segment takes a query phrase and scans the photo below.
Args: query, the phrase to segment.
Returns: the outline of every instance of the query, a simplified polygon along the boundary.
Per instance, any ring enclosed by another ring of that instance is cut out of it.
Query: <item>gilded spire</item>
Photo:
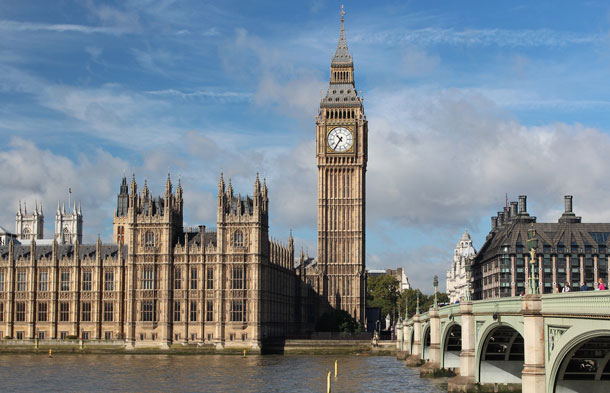
[[[352,58],[349,53],[347,45],[345,36],[344,23],[344,18],[345,12],[342,4],[340,13],[341,17],[341,27],[339,40],[337,46],[336,52],[332,60],[332,64],[352,64]]]

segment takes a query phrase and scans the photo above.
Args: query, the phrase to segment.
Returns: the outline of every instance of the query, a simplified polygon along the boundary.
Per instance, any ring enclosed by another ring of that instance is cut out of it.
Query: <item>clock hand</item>
[[[333,150],[335,150],[339,143],[342,142],[342,139],[339,135],[338,138],[339,139],[333,148]]]

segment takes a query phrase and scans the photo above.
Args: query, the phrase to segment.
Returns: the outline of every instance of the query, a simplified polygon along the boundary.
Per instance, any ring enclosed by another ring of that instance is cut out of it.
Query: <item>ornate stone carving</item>
[[[568,327],[567,327],[548,326],[548,335],[547,333],[548,338],[547,342],[548,344],[547,355],[550,360],[550,358],[551,352],[554,350],[556,342],[557,342],[563,333],[569,329]]]
[[[485,323],[484,321],[476,321],[475,326],[475,335],[478,339],[480,332],[480,331],[482,327]]]

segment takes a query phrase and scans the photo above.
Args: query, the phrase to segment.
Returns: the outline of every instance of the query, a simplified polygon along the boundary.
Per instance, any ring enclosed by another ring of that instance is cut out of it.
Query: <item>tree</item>
[[[397,317],[398,311],[398,300],[401,295],[399,288],[400,288],[400,284],[396,278],[390,275],[382,275],[374,277],[369,277],[367,281],[367,307],[378,307],[381,311],[381,318],[385,318],[387,314]]]
[[[334,310],[334,309],[322,315],[316,324],[316,331],[327,332],[349,332],[351,333],[361,331],[361,327],[357,321],[347,312],[343,310]]]

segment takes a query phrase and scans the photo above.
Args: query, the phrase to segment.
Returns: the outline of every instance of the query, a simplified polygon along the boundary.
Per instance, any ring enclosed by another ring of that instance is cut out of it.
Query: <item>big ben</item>
[[[330,83],[325,96],[321,99],[319,112],[316,118],[316,151],[318,171],[318,265],[320,269],[322,286],[320,295],[332,308],[348,311],[359,323],[364,323],[366,279],[365,270],[365,202],[368,124],[364,113],[363,102],[355,87],[353,59],[349,53],[345,37],[344,24],[344,12],[342,8],[340,38],[330,66]]]

